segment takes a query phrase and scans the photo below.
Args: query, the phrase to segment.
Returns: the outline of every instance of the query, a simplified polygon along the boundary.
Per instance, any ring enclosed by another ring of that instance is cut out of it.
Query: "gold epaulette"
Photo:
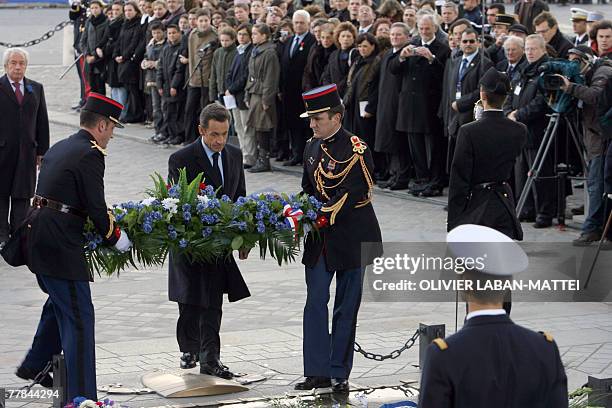
[[[365,150],[366,150],[367,146],[358,136],[351,136],[350,140],[353,146],[353,152],[360,154],[364,154]]]
[[[90,140],[90,142],[92,145],[92,149],[96,149],[101,152],[105,157],[107,154],[106,150],[99,146],[96,141],[92,140]]]
[[[443,338],[437,338],[433,340],[433,343],[437,345],[439,349],[443,351],[447,349],[448,349],[448,345]]]
[[[110,239],[115,229],[115,218],[111,210],[109,210],[107,211],[109,218],[109,229],[105,237],[107,238],[105,239]]]
[[[547,341],[552,343],[554,340],[554,339],[551,335],[546,332],[540,331],[539,333],[543,335]]]

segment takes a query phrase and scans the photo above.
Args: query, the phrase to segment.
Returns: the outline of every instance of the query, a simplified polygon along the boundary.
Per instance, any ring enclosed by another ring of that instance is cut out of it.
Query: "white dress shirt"
[[[466,321],[474,317],[483,316],[492,316],[505,315],[506,311],[503,309],[483,309],[485,310],[480,310],[468,313],[466,317]]]

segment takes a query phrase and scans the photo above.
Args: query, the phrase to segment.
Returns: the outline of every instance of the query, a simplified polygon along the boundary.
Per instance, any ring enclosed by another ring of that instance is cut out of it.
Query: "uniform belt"
[[[483,190],[490,190],[495,188],[496,187],[502,187],[507,185],[508,184],[504,181],[497,181],[493,182],[487,182],[478,184],[474,186],[473,186],[472,190],[474,191]]]
[[[43,197],[36,195],[33,201],[33,206],[41,207],[45,207],[64,213],[75,215],[83,218],[87,218],[87,214],[84,212],[78,209],[63,203]]]

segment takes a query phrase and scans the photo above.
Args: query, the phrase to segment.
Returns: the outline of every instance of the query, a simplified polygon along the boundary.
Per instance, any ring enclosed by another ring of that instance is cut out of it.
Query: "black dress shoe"
[[[206,374],[214,376],[225,379],[230,380],[235,376],[227,367],[223,365],[218,361],[214,362],[206,362],[200,364],[200,374]]]
[[[295,390],[311,390],[317,388],[326,388],[331,386],[331,382],[329,378],[325,377],[306,377],[304,381],[297,383],[294,387]]]
[[[535,222],[536,218],[534,215],[530,214],[526,213],[528,214],[521,214],[519,217],[519,221],[522,222]]]
[[[180,368],[183,369],[190,369],[196,367],[196,364],[199,360],[199,353],[191,352],[184,352],[180,358]]]
[[[442,190],[440,187],[430,186],[424,190],[420,192],[420,196],[423,197],[433,197],[442,196]]]
[[[251,164],[244,163],[243,165],[243,169],[249,169],[253,167]]]
[[[331,380],[331,384],[332,390],[335,393],[348,393],[349,391],[349,384],[348,379],[335,378]]]
[[[405,190],[408,189],[408,183],[396,182],[388,186],[389,189],[393,191],[401,190]]]
[[[395,179],[392,177],[387,180],[383,181],[376,182],[379,187],[384,189],[387,188],[392,185],[395,184]]]
[[[20,366],[15,373],[16,376],[22,379],[27,380],[34,380],[39,373],[38,371],[22,366]],[[49,373],[42,377],[38,383],[42,386],[46,388],[53,388],[53,380]]]
[[[282,165],[283,166],[296,166],[301,165],[301,161],[299,159],[293,158],[289,160],[284,162]]]
[[[179,145],[183,143],[184,141],[182,138],[178,137],[173,137],[175,138],[168,139],[164,141],[164,144],[173,145]]]
[[[533,225],[534,228],[539,229],[547,228],[552,226],[552,220],[550,219],[536,219],[535,223]]]

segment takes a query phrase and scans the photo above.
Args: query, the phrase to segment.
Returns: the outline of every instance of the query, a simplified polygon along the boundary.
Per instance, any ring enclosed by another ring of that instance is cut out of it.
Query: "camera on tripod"
[[[537,68],[540,75],[538,86],[543,90],[550,108],[557,112],[561,113],[568,112],[575,107],[576,99],[570,95],[560,89],[564,82],[558,75],[568,78],[570,82],[584,84],[584,78],[581,72],[581,67],[579,61],[572,61],[561,59],[554,59],[543,63]]]

